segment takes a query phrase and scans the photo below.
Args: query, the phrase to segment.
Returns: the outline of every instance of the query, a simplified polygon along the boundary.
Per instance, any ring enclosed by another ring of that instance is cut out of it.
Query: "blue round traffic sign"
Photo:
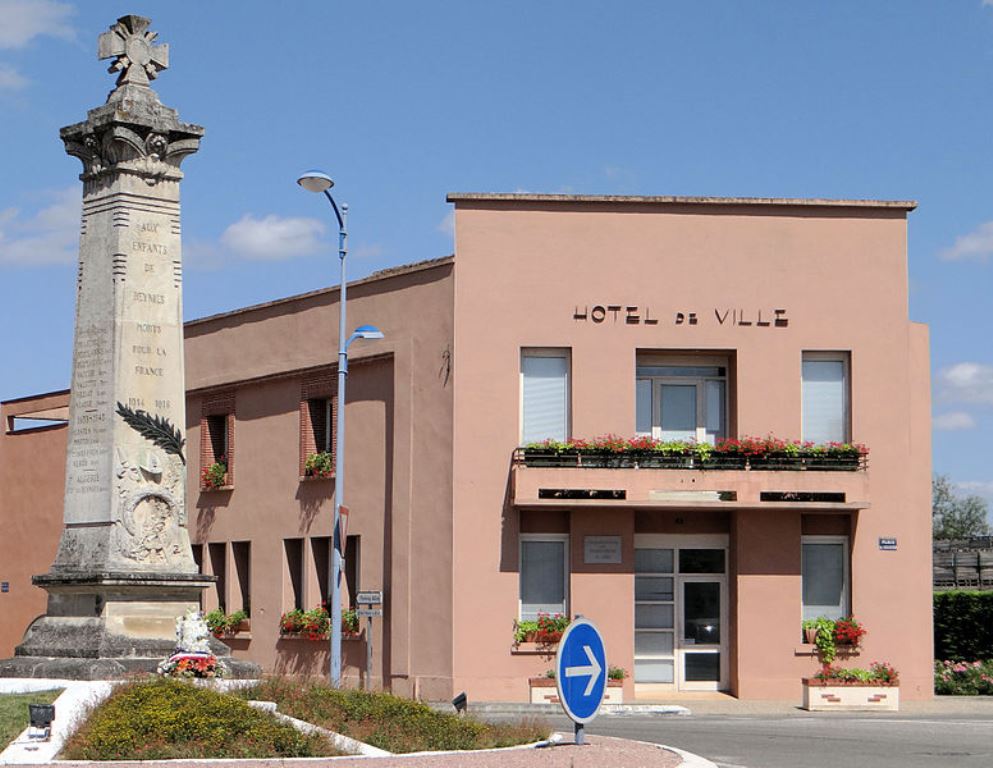
[[[593,623],[585,618],[578,618],[569,625],[560,641],[556,659],[556,679],[559,698],[565,712],[575,723],[588,723],[596,717],[606,690],[607,668],[605,649],[602,637]]]

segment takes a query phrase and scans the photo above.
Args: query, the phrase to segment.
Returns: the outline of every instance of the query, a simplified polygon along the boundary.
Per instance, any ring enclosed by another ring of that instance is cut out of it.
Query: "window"
[[[679,440],[713,444],[727,434],[727,360],[722,358],[677,358],[649,355],[639,355],[636,372],[636,433],[662,440]]]
[[[284,539],[285,569],[283,597],[284,609],[304,609],[305,605],[303,592],[304,586],[304,556],[303,539]]]
[[[823,616],[834,619],[850,615],[849,594],[849,571],[848,538],[841,536],[803,536],[801,565],[802,581],[803,619],[811,619]]]
[[[341,586],[343,594],[347,594],[347,599],[342,603],[354,608],[356,604],[356,596],[358,589],[360,537],[356,535],[348,535],[346,539],[342,565]],[[312,537],[310,540],[321,604],[328,604],[328,589],[330,585],[331,555],[331,537]]]
[[[240,604],[234,606],[235,610],[243,610],[249,617],[251,613],[251,543],[247,541],[232,542],[232,558],[234,566],[233,576],[236,583],[232,600],[237,599]]]
[[[303,382],[301,388],[300,415],[300,463],[299,470],[301,478],[306,475],[306,463],[309,456],[319,453],[334,454],[334,432],[337,416],[337,403],[335,395],[335,374],[329,370],[312,376]]]
[[[208,546],[208,552],[212,574],[217,577],[215,584],[215,596],[217,608],[223,612],[227,613],[226,586],[226,543],[210,543]]]
[[[200,429],[200,449],[201,469],[205,470],[215,464],[221,464],[225,466],[223,486],[232,486],[234,482],[234,429],[235,399],[233,391],[206,395],[202,403]],[[208,485],[205,479],[201,487],[217,487]]]
[[[568,615],[568,536],[560,534],[521,534],[520,580],[520,620],[535,620],[540,613]]]
[[[845,443],[850,441],[849,390],[849,359],[847,353],[804,352],[802,359],[802,440],[819,443],[828,442],[838,442]]]
[[[539,442],[546,439],[565,440],[569,437],[569,376],[570,362],[568,350],[554,349],[527,349],[522,351],[521,371],[522,385],[522,431],[521,438],[523,443]]]

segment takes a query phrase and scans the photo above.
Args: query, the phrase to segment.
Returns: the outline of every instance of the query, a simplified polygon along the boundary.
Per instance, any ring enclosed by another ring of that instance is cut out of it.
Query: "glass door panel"
[[[680,577],[678,616],[679,621],[677,650],[680,689],[689,690],[717,690],[725,687],[726,643],[723,627],[726,615],[725,576],[688,576]]]
[[[696,385],[672,384],[663,383],[659,385],[661,440],[679,440],[692,441],[696,439],[697,433],[697,389]]]
[[[636,547],[635,552],[635,587],[634,678],[635,682],[674,685],[676,677],[675,638],[675,552],[674,548],[654,547]]]
[[[719,644],[721,635],[720,626],[720,584],[716,582],[688,582],[684,584],[683,603],[683,644]]]

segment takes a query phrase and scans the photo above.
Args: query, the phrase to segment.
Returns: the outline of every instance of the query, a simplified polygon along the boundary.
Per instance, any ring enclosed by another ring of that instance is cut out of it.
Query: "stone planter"
[[[529,687],[529,703],[551,703],[556,704],[560,703],[555,679],[546,677],[533,677],[528,679]],[[608,679],[605,693],[602,704],[623,704],[623,680]]]
[[[825,683],[817,680],[804,678],[803,683],[803,701],[802,708],[809,711],[899,711],[899,686],[880,684],[844,684],[834,681]]]

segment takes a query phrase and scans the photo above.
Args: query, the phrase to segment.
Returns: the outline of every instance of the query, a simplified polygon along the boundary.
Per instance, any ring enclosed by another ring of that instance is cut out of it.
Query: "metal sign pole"
[[[366,691],[372,691],[371,680],[372,673],[373,645],[372,633],[373,631],[373,620],[370,615],[367,619],[367,634],[366,643],[367,647],[366,660]]]
[[[373,617],[383,617],[383,608],[374,608],[383,604],[383,592],[379,590],[359,590],[356,597],[356,603],[360,606],[356,613],[359,618],[363,617],[367,618],[366,661],[365,690],[372,690],[371,682],[373,665]]]

